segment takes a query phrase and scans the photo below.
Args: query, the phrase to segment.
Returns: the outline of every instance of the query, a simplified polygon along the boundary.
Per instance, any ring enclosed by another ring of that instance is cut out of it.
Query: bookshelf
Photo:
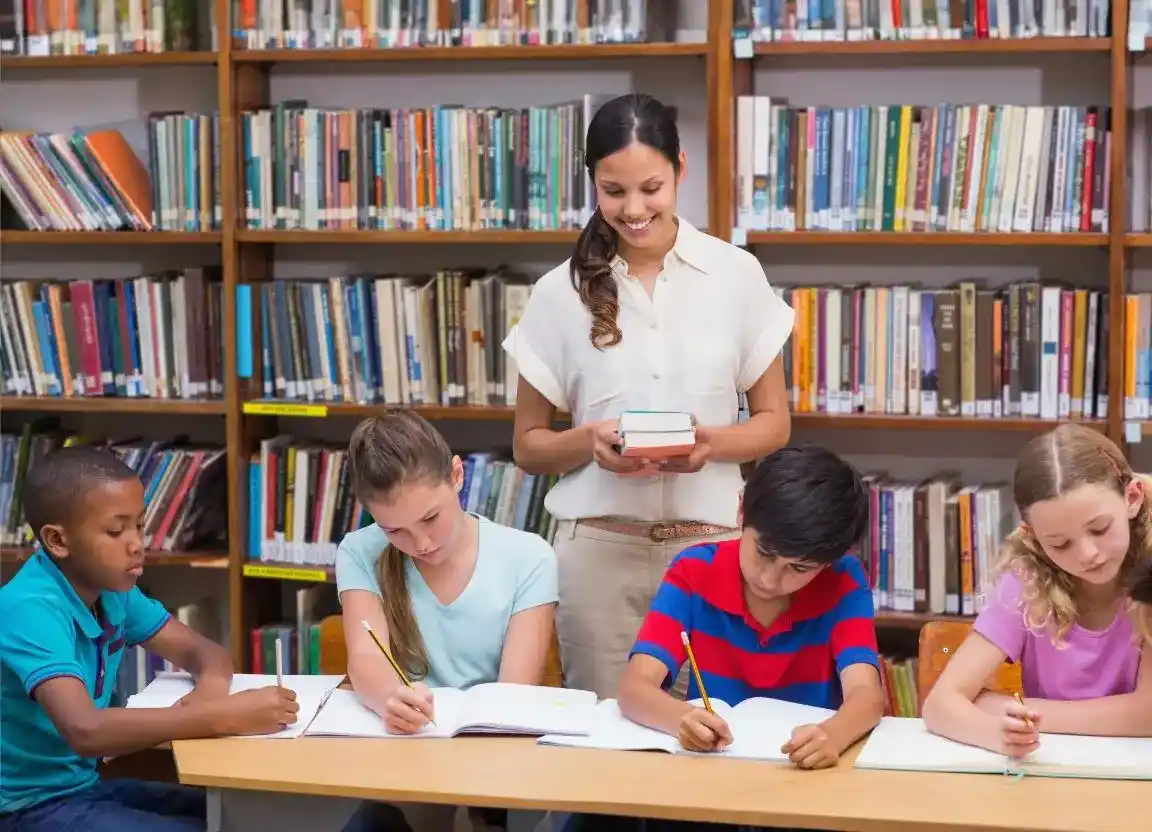
[[[388,74],[423,67],[446,75],[565,66],[566,71],[597,70],[621,61],[653,74],[682,61],[703,79],[705,107],[692,117],[704,123],[703,153],[689,157],[694,173],[706,182],[704,216],[692,220],[719,237],[744,243],[769,264],[811,251],[903,258],[956,250],[957,259],[991,253],[1027,259],[1037,252],[1058,258],[1066,253],[1097,265],[1107,299],[1108,413],[1088,423],[1125,446],[1134,433],[1123,403],[1126,301],[1135,258],[1152,247],[1152,229],[1129,231],[1126,163],[1133,71],[1142,54],[1128,52],[1125,37],[1037,37],[1025,39],[749,42],[734,26],[739,0],[708,0],[700,42],[406,47],[402,48],[242,49],[223,36],[216,51],[1,58],[6,82],[49,70],[64,78],[97,70],[131,74],[150,67],[210,74],[214,107],[220,112],[220,229],[211,231],[53,232],[2,230],[0,244],[22,252],[48,246],[58,261],[84,258],[90,249],[135,248],[158,254],[172,246],[217,256],[222,280],[222,396],[200,400],[3,396],[0,407],[3,412],[90,414],[129,418],[210,420],[219,427],[227,455],[228,547],[226,556],[197,552],[151,557],[149,562],[174,569],[198,567],[226,573],[229,638],[238,666],[246,666],[250,631],[278,601],[278,583],[331,582],[330,567],[263,563],[248,559],[248,462],[263,441],[309,420],[324,419],[338,435],[381,405],[344,402],[265,402],[258,378],[239,377],[237,289],[275,282],[277,258],[286,251],[322,261],[330,251],[421,250],[436,246],[530,253],[539,248],[549,260],[577,239],[575,229],[386,230],[382,229],[283,230],[246,227],[242,137],[243,115],[292,97],[277,88],[277,72],[305,80],[318,74],[338,85],[342,71]],[[906,61],[939,71],[1011,60],[1015,66],[1056,58],[1105,73],[1112,124],[1108,231],[1100,232],[1024,233],[748,230],[737,228],[737,97],[757,94],[757,74],[775,67],[880,66]],[[1035,418],[924,417],[910,414],[796,412],[794,430],[842,435],[913,437],[924,446],[1014,439],[1052,427],[1054,420]],[[487,434],[509,437],[513,411],[508,405],[413,405],[428,418],[454,430],[479,423]],[[882,627],[913,632],[939,614],[885,611],[877,613]],[[1109,13],[1112,32],[1127,32],[1127,4],[1119,1]],[[228,20],[230,0],[213,0],[215,20]],[[3,549],[4,561],[17,563],[26,550]],[[1139,421],[1135,435],[1152,434],[1152,422]]]

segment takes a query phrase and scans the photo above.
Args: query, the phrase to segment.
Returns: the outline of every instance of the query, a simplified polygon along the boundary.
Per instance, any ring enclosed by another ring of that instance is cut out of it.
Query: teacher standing
[[[631,93],[604,104],[588,126],[584,160],[599,206],[581,234],[571,258],[538,279],[520,321],[502,344],[519,369],[514,435],[514,460],[526,473],[563,475],[544,503],[559,524],[554,544],[559,566],[559,603],[556,620],[565,685],[613,697],[633,641],[671,559],[691,544],[735,537],[741,479],[739,464],[765,455],[787,443],[791,427],[780,353],[793,328],[793,310],[773,292],[757,259],[750,253],[697,230],[676,214],[677,190],[687,170],[676,125],[669,109],[649,96]],[[624,410],[672,410],[692,413],[697,421],[697,446],[689,458],[659,463],[622,457],[615,451],[617,418]],[[746,393],[750,419],[737,425],[739,392]],[[556,411],[572,413],[572,428],[553,430]]]

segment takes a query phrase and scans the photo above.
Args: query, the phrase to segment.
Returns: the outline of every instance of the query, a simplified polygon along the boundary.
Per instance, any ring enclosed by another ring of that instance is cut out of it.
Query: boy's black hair
[[[1145,605],[1152,605],[1152,559],[1144,558],[1137,567],[1131,578],[1129,593],[1132,600]]]
[[[756,467],[746,483],[743,498],[743,526],[755,530],[761,550],[776,556],[819,564],[830,564],[848,552],[862,537],[869,519],[869,496],[857,471],[834,453],[819,447],[784,447],[764,458]]]
[[[27,473],[23,488],[23,505],[25,518],[43,548],[45,543],[40,537],[40,531],[45,525],[66,523],[73,520],[84,496],[95,487],[136,478],[137,474],[111,450],[88,446],[74,446],[53,450],[34,464]]]

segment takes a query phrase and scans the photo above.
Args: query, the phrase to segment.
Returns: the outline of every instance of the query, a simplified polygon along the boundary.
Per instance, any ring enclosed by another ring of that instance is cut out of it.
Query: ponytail
[[[435,484],[451,482],[455,457],[443,436],[426,420],[414,411],[403,409],[388,409],[364,420],[353,431],[347,454],[350,484],[357,499],[363,504],[373,499],[388,499],[407,484],[423,482]],[[406,574],[407,555],[389,543],[381,554],[379,579],[391,650],[394,658],[410,677],[418,679],[426,677],[430,669],[427,654],[412,606]]]
[[[430,667],[426,649],[413,609],[407,581],[406,567],[407,557],[392,545],[387,545],[381,556],[379,580],[391,651],[394,659],[410,678],[420,680],[428,675]]]
[[[573,286],[585,307],[589,310],[593,318],[590,336],[591,343],[598,349],[616,345],[623,339],[617,320],[619,311],[618,291],[612,271],[612,263],[617,253],[619,237],[617,233],[603,218],[597,208],[580,234],[570,264],[570,273]]]

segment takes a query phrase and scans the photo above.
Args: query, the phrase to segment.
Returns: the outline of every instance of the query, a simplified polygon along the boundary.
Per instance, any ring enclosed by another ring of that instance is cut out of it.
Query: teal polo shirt
[[[97,759],[80,757],[66,743],[33,695],[38,686],[51,679],[69,675],[83,681],[97,708],[108,708],[124,649],[149,640],[168,622],[170,615],[164,607],[135,588],[126,593],[101,592],[97,619],[50,557],[39,549],[0,590],[0,714],[4,715],[0,737],[0,815],[85,790],[98,782]]]

